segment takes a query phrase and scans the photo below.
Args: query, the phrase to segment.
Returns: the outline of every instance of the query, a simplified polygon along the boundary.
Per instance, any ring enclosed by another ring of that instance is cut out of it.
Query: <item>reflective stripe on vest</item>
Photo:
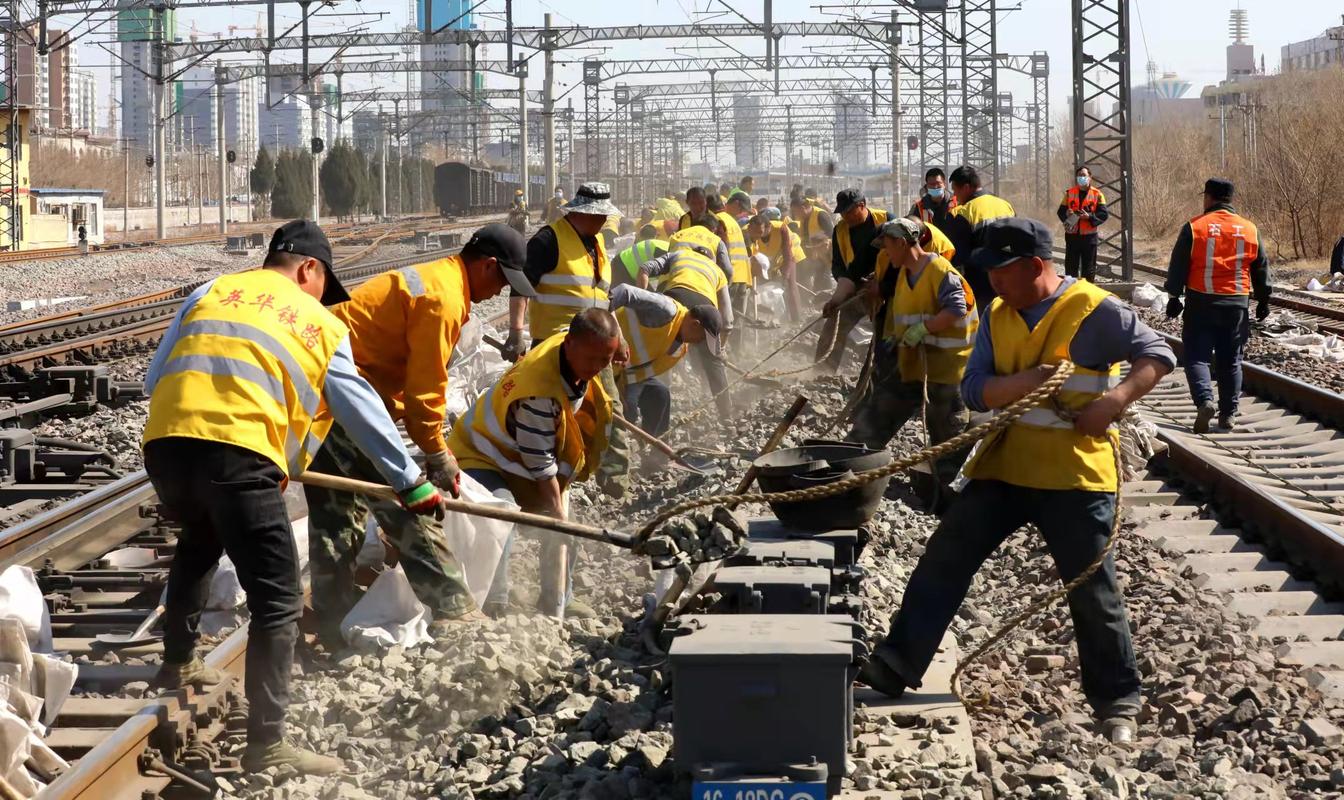
[[[407,286],[407,290],[411,297],[422,297],[425,293],[425,286],[417,265],[410,265],[397,270],[402,276]]]
[[[1190,269],[1186,284],[1190,290],[1207,294],[1230,295],[1246,295],[1250,293],[1250,266],[1258,257],[1259,243],[1257,226],[1229,210],[1220,210],[1201,215],[1190,222],[1193,237]]]
[[[753,278],[749,260],[750,255],[748,251],[742,230],[735,219],[726,212],[716,212],[716,216],[720,219],[724,226],[726,233],[729,258],[733,268],[732,284],[753,284]]]
[[[1094,214],[1099,204],[1104,203],[1104,197],[1100,191],[1089,185],[1085,191],[1076,185],[1069,188],[1066,192],[1064,203],[1069,213],[1076,213],[1080,215],[1076,235],[1088,235],[1097,231],[1097,227],[1090,222],[1089,216]]]
[[[960,384],[979,324],[973,292],[959,272],[944,257],[933,255],[916,280],[914,286],[910,286],[903,269],[896,277],[895,293],[888,305],[883,336],[890,340],[899,340],[910,326],[932,319],[941,312],[940,289],[948,277],[953,277],[961,283],[968,310],[951,328],[923,337],[922,348],[898,347],[897,358],[902,381],[921,381],[926,374],[931,383],[950,385]]]
[[[688,350],[685,344],[673,350],[680,327],[687,313],[686,308],[677,303],[677,310],[673,319],[668,324],[655,328],[644,326],[639,322],[637,314],[627,307],[619,308],[615,313],[631,352],[630,363],[623,371],[630,382],[642,382],[661,374],[672,368]]]
[[[671,260],[669,270],[660,283],[659,290],[664,293],[673,288],[685,288],[705,297],[718,309],[718,291],[727,286],[726,278],[717,264],[695,249],[674,250],[675,254]]]
[[[977,233],[986,225],[998,219],[1015,216],[1015,211],[1011,204],[999,197],[989,194],[982,194],[973,198],[965,204],[958,205],[950,214],[965,218],[971,226],[973,231]]]
[[[507,419],[510,407],[516,402],[537,396],[555,400],[561,410],[556,429],[556,460],[562,484],[586,478],[595,470],[606,447],[606,430],[612,419],[612,405],[599,379],[589,381],[584,399],[576,412],[560,371],[559,361],[565,334],[557,334],[540,343],[505,372],[491,388],[478,397],[466,414],[452,429],[448,444],[463,469],[480,468],[507,473],[531,481],[531,476],[521,458],[516,439],[507,432]]]
[[[610,284],[610,267],[602,237],[596,237],[596,265],[577,233],[567,220],[562,219],[548,225],[555,232],[558,249],[557,263],[554,269],[543,276],[536,286],[537,296],[529,302],[529,330],[533,339],[541,340],[566,331],[575,313],[588,308],[607,308],[609,304],[607,294]]]
[[[1087,436],[1076,431],[1070,417],[1119,381],[1120,365],[1116,363],[1102,372],[1077,366],[1053,403],[1035,408],[1009,426],[984,440],[964,472],[972,479],[996,480],[1031,488],[1114,492],[1119,482],[1114,460],[1119,433],[1111,427],[1104,436]],[[1076,281],[1064,291],[1033,329],[1028,330],[1020,315],[998,298],[990,304],[989,321],[996,375],[1008,375],[1043,364],[1052,366],[1069,357],[1071,343],[1083,321],[1111,294],[1085,281]]]
[[[640,266],[644,263],[666,253],[669,246],[666,241],[655,239],[648,239],[637,243],[619,252],[618,257],[632,279],[637,278]]]
[[[260,269],[219,277],[182,319],[177,339],[165,344],[171,348],[153,391],[143,441],[172,437],[195,438],[238,446],[268,458],[290,476],[304,470],[333,423],[322,401],[322,388],[331,358],[347,333],[345,325],[289,279],[273,270]]]
[[[669,239],[669,251],[676,251],[686,249],[692,249],[701,252],[712,261],[716,259],[718,248],[724,242],[715,233],[702,226],[696,225],[676,232]]]

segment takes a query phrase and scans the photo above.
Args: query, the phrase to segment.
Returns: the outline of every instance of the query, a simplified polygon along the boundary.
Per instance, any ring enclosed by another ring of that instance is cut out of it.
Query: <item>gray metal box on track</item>
[[[820,567],[831,569],[835,564],[835,546],[829,542],[804,539],[795,540],[748,541],[742,550],[725,558],[723,562],[723,566],[771,566],[775,565]]]
[[[713,764],[720,775],[789,775],[791,765],[807,764],[813,759],[827,766],[829,792],[838,792],[853,726],[852,683],[863,648],[857,624],[849,617],[830,615],[695,615],[683,617],[668,654],[673,676],[673,751],[678,768],[688,771]]]
[[[722,567],[714,572],[712,582],[714,589],[723,596],[717,607],[729,613],[746,614],[825,614],[829,603],[831,582],[831,570],[820,567],[780,566],[740,566],[736,567]]]
[[[834,566],[843,568],[855,565],[858,559],[861,541],[865,538],[860,535],[859,529],[841,529],[825,532],[806,531],[789,527],[772,517],[751,518],[748,525],[748,539],[753,542],[810,541],[829,543],[834,547]]]

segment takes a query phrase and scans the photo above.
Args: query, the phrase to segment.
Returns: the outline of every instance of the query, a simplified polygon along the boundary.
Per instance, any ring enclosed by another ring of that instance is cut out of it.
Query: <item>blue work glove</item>
[[[901,345],[907,347],[914,347],[919,345],[928,334],[927,326],[922,321],[908,327],[901,338]]]

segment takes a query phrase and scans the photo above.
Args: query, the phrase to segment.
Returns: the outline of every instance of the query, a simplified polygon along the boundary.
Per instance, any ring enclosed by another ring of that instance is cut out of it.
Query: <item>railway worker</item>
[[[1117,431],[1114,424],[1128,406],[1149,392],[1176,363],[1171,349],[1128,306],[1091,283],[1055,273],[1050,229],[1031,219],[1005,219],[987,225],[974,263],[986,270],[999,294],[980,324],[961,386],[963,399],[973,410],[986,411],[1010,405],[1040,385],[1059,361],[1066,358],[1078,366],[1053,404],[1031,410],[1014,424],[983,441],[963,472],[970,479],[932,534],[908,582],[900,608],[886,636],[860,673],[861,681],[890,696],[900,696],[907,687],[918,688],[947,627],[985,559],[1016,530],[1031,522],[1040,532],[1064,582],[1075,578],[1101,554],[1111,533],[1115,512]],[[1068,594],[1084,689],[1103,735],[1118,743],[1134,739],[1140,683],[1122,596],[1117,585],[1113,558],[1108,555],[1099,569]],[[1121,381],[1121,361],[1130,363],[1129,374]]]
[[[692,220],[701,217],[707,210],[707,198],[703,187],[693,186],[686,191],[685,199],[688,211],[679,218],[677,230],[683,230],[690,227],[694,224]]]
[[[303,600],[298,558],[282,491],[289,479],[303,472],[334,419],[369,458],[411,512],[442,516],[442,501],[436,487],[422,476],[376,392],[357,372],[345,324],[323,307],[349,299],[331,269],[331,247],[318,225],[298,219],[275,230],[262,268],[221,276],[190,294],[162,339],[145,377],[151,404],[143,438],[146,470],[159,497],[183,526],[169,574],[164,611],[164,656],[154,684],[169,689],[215,685],[225,677],[194,654],[199,622],[208,594],[210,573],[225,552],[230,556],[246,594],[250,616],[245,689],[250,711],[243,767],[250,772],[287,765],[302,773],[329,774],[341,770],[340,761],[290,745],[284,738],[289,683]]]
[[[725,208],[737,220],[740,227],[748,225],[754,214],[750,197],[747,193],[739,189],[734,189],[729,196]]]
[[[875,349],[873,389],[860,408],[846,440],[861,443],[872,449],[884,449],[904,424],[924,405],[924,394],[927,390],[925,416],[930,444],[937,445],[963,432],[969,419],[959,390],[979,320],[971,290],[962,275],[940,254],[925,251],[920,244],[924,223],[904,217],[884,223],[871,247],[884,249],[891,266],[880,280],[880,294],[888,303],[879,346]],[[968,453],[969,447],[938,458],[930,507],[940,514],[952,497],[951,485]]]
[[[466,473],[498,496],[516,503],[524,510],[560,519],[568,518],[567,492],[570,486],[595,473],[606,454],[607,437],[613,417],[613,399],[598,376],[609,369],[622,346],[621,331],[615,318],[607,309],[592,307],[579,311],[566,326],[534,346],[479,397],[450,433],[449,444]],[[568,547],[563,535],[549,534],[542,540],[540,557],[541,573],[537,610],[552,616],[592,617],[594,611],[572,596],[572,575],[578,548]],[[509,535],[484,608],[492,616],[502,615],[509,606],[509,558],[516,532]]]
[[[777,209],[768,208],[754,217],[749,227],[749,235],[752,241],[753,253],[763,255],[769,261],[771,273],[783,281],[786,310],[790,321],[797,322],[801,319],[801,301],[798,289],[798,266],[806,257],[801,243],[781,217]]]
[[[735,317],[745,313],[754,287],[754,278],[746,235],[734,216],[725,209],[716,196],[708,199],[707,208],[721,223],[720,231],[732,266],[732,273],[729,291]]]
[[[740,178],[737,188],[749,196],[754,193],[754,177],[750,175],[745,175]]]
[[[1065,273],[1070,276],[1082,278],[1089,281],[1095,281],[1096,259],[1098,244],[1098,229],[1109,217],[1104,194],[1092,184],[1092,178],[1089,167],[1079,166],[1075,174],[1075,185],[1068,188],[1057,210],[1057,215],[1065,227]]]
[[[614,287],[611,295],[612,309],[631,355],[620,371],[626,409],[631,414],[630,419],[655,436],[662,436],[671,424],[671,389],[658,378],[678,363],[688,353],[688,346],[705,343],[712,354],[719,355],[722,318],[713,304],[701,303],[686,307],[669,295],[645,290],[629,284]],[[646,470],[663,462],[655,456],[641,463]]]
[[[546,219],[547,224],[554,222],[564,216],[565,194],[562,187],[556,186],[552,197],[548,199],[545,211]]]
[[[458,255],[383,273],[352,291],[350,300],[332,311],[347,326],[356,366],[379,394],[393,419],[402,421],[409,437],[425,455],[427,477],[439,490],[457,497],[459,468],[444,438],[448,365],[473,304],[490,299],[509,287],[524,297],[536,294],[524,274],[525,241],[519,232],[496,222],[475,232]],[[416,595],[440,621],[472,619],[479,616],[457,561],[435,522],[386,503],[368,503],[352,494],[314,486],[303,487],[309,510],[309,554],[312,605],[319,624],[319,638],[333,651],[344,644],[339,624],[363,593],[354,580],[356,556],[370,506],[383,531],[397,544],[401,563]],[[377,482],[377,466],[363,455],[343,425],[335,424],[314,459],[312,470]]]
[[[957,200],[947,189],[945,172],[940,168],[935,167],[926,171],[924,189],[923,193],[914,203],[906,216],[914,217],[927,224],[932,224],[941,228],[946,226],[951,212],[957,206]]]
[[[922,232],[920,242],[921,247],[927,252],[936,253],[949,261],[954,258],[956,251],[955,247],[949,238],[934,223],[922,222]],[[922,221],[912,215],[908,215],[907,219]]]
[[[1240,398],[1242,379],[1241,358],[1250,331],[1249,302],[1251,293],[1257,298],[1256,319],[1263,320],[1270,314],[1270,291],[1268,258],[1261,247],[1256,225],[1238,214],[1231,204],[1235,187],[1228,179],[1212,178],[1205,182],[1203,198],[1204,212],[1182,227],[1171,254],[1165,288],[1170,297],[1167,309],[1168,318],[1182,316],[1182,336],[1186,377],[1197,409],[1193,432],[1207,433],[1216,412],[1221,429],[1231,430]],[[1215,407],[1211,363],[1216,374],[1218,397]],[[1184,291],[1187,299],[1184,305],[1180,298]]]
[[[872,291],[866,288],[880,265],[887,264],[887,252],[872,247],[878,232],[888,219],[887,212],[879,209],[869,209],[864,195],[858,189],[846,189],[838,192],[834,214],[838,215],[831,241],[830,272],[837,286],[822,308],[826,321],[818,343],[817,358],[821,359],[828,347],[832,348],[825,360],[834,373],[840,368],[850,332],[867,311],[861,304],[844,305],[861,290]]]
[[[534,347],[566,329],[575,312],[588,308],[607,309],[611,277],[610,264],[600,233],[609,216],[619,216],[620,212],[611,201],[609,186],[603,183],[585,183],[565,207],[565,216],[537,231],[528,242],[524,271],[537,296],[530,299],[516,291],[510,295],[509,332],[502,353],[507,361],[517,361],[528,348],[524,335],[524,319]],[[623,432],[617,429],[605,433],[608,450],[597,473],[598,486],[608,495],[618,498],[623,497],[630,487],[628,472],[628,443]],[[613,371],[609,368],[599,372],[598,379],[621,413]]]
[[[734,189],[734,186],[728,182],[722,182],[719,187],[718,194],[721,202],[726,205],[729,197]]]
[[[639,265],[666,253],[669,246],[668,241],[660,237],[660,229],[651,224],[642,227],[636,235],[635,243],[616,254],[611,261],[612,286],[634,283],[639,279]]]
[[[658,290],[689,309],[704,305],[712,306],[721,315],[723,334],[729,334],[733,326],[734,316],[729,288],[735,276],[728,250],[721,237],[719,219],[707,213],[696,219],[696,225],[672,235],[668,254],[641,264],[640,288],[646,288],[652,278],[662,278]],[[701,341],[693,349],[693,359],[705,380],[723,421],[732,420],[732,406],[725,362],[719,347]]]
[[[967,279],[983,312],[995,295],[987,274],[970,262],[972,252],[982,244],[982,231],[990,222],[1015,215],[1015,211],[1010,202],[984,191],[978,170],[965,164],[953,171],[949,181],[957,204],[950,212],[946,227],[941,228],[954,245],[957,253],[953,262]]]
[[[790,215],[799,225],[798,235],[804,254],[798,268],[799,279],[814,295],[832,289],[827,259],[830,239],[834,229],[834,219],[824,208],[810,204],[802,195],[791,200]]]
[[[758,214],[766,211],[771,207],[769,199],[765,197],[757,198],[755,209]]]

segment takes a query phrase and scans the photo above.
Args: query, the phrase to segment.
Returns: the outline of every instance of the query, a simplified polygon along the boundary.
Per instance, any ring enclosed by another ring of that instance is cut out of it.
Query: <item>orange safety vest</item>
[[[915,207],[922,221],[926,223],[933,222],[935,217],[935,211],[925,203],[927,196],[923,195],[915,201]],[[951,196],[948,201],[944,214],[946,216],[950,216],[952,210],[957,207],[958,202],[955,196]]]
[[[1078,214],[1080,218],[1078,224],[1076,235],[1089,235],[1097,231],[1097,227],[1090,222],[1090,216],[1095,213],[1098,206],[1106,203],[1103,194],[1090,184],[1084,193],[1079,186],[1075,185],[1067,190],[1063,203],[1071,214]]]
[[[1187,286],[1189,290],[1206,294],[1229,295],[1249,295],[1251,290],[1250,265],[1257,259],[1259,247],[1258,229],[1254,224],[1229,210],[1216,210],[1190,220],[1193,237]]]

